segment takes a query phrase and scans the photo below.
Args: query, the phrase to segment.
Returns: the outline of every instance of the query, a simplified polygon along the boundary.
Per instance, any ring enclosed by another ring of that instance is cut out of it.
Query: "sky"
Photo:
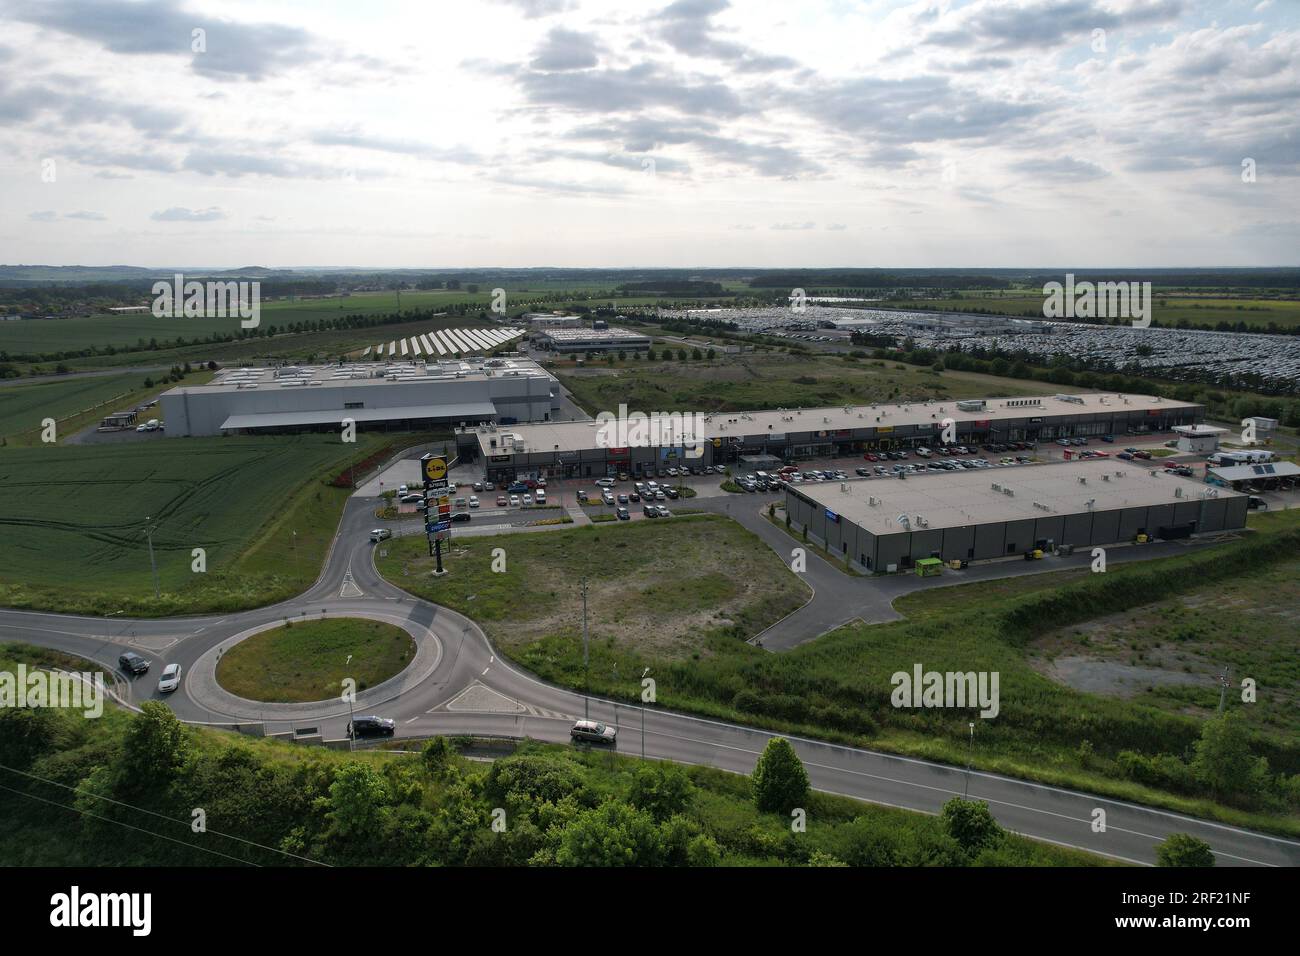
[[[0,264],[332,267],[1145,267],[1298,265],[1300,245],[1300,0],[731,0],[623,3],[618,0],[137,0],[0,0]]]

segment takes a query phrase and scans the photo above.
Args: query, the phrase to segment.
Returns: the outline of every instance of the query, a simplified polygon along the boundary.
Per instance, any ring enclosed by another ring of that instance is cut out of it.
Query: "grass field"
[[[392,624],[357,618],[336,618],[290,623],[255,635],[234,646],[220,658],[216,673],[218,683],[231,693],[247,699],[265,702],[305,702],[339,698],[344,690],[344,680],[351,679],[357,692],[376,686],[404,669],[415,656],[415,643],[406,631]]]
[[[379,435],[364,435],[353,445],[328,435],[208,438],[87,446],[45,446],[0,452],[0,543],[0,604],[102,614],[115,610],[161,615],[249,606],[298,593],[317,576],[349,491],[324,486],[318,479],[370,454],[385,442]],[[144,527],[150,517],[162,598],[155,601]],[[206,572],[194,572],[194,548],[205,550]]]
[[[377,564],[389,579],[415,593],[473,616],[499,647],[527,665],[559,664],[574,680],[572,648],[581,643],[581,599],[577,582],[587,575],[593,670],[608,675],[615,663],[629,681],[641,671],[632,669],[642,656],[663,660],[686,660],[710,656],[723,646],[738,645],[807,601],[809,589],[747,531],[722,518],[697,516],[678,521],[622,523],[618,526],[465,539],[464,550],[444,562],[451,575],[433,582],[428,575],[433,566],[421,537],[397,539]],[[493,548],[506,549],[506,573],[491,571]]]
[[[1300,325],[1300,301],[1293,299],[1180,295],[1160,293],[1157,289],[1154,294],[1153,320],[1163,326],[1175,326],[1184,321],[1195,327],[1205,326],[1214,327],[1223,321],[1232,325],[1244,323],[1252,330],[1267,330],[1271,324],[1278,329],[1294,329]],[[981,310],[1022,317],[1042,317],[1044,296],[1038,291],[1017,291],[963,292],[961,297],[889,300],[878,304],[885,308],[960,311]]]
[[[816,407],[943,398],[1036,395],[1046,391],[1042,384],[973,373],[944,371],[872,360],[848,362],[839,357],[805,356],[758,352],[706,361],[626,361],[580,368],[560,363],[551,368],[583,408],[592,414],[618,408],[620,402],[643,412],[680,410],[733,411],[779,407]]]

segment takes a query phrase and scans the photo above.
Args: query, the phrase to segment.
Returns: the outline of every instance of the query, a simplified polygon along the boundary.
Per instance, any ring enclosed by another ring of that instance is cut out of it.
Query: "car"
[[[616,510],[616,515],[619,520],[630,520],[630,515],[629,510],[625,507],[620,506]]]
[[[508,498],[504,495],[498,495],[496,498],[496,505],[499,507],[504,507],[508,505]]]
[[[352,718],[348,723],[344,734],[349,738],[376,736],[385,736],[392,737],[395,732],[395,721],[390,718],[382,718],[372,715]]]
[[[384,528],[370,530],[369,536],[370,542],[379,542],[391,538],[392,534],[391,530]]]
[[[476,509],[480,507],[480,499],[475,495],[469,496],[468,504],[471,509]]]
[[[617,497],[617,502],[621,505],[625,505],[629,503],[630,499],[628,494],[620,493]]]
[[[586,490],[580,489],[575,492],[577,502],[584,503],[588,501],[588,494]]]
[[[400,484],[397,493],[400,496],[408,494],[410,490],[406,484]]]
[[[656,501],[660,501],[665,500],[666,496],[665,490],[661,488],[656,491],[654,496]]]
[[[604,505],[611,505],[611,506],[615,504],[615,499],[613,493],[607,489],[602,492],[601,499]]]
[[[674,477],[678,476],[679,472],[676,467],[672,467],[668,469],[668,474],[670,477]]]
[[[512,507],[518,507],[520,504],[520,499],[519,495],[515,494],[511,494],[509,498],[509,505]]]
[[[159,693],[169,693],[175,691],[179,684],[181,669],[179,664],[173,663],[167,665],[162,673],[158,685],[158,689]]]
[[[484,491],[483,482],[477,481],[472,484],[473,491],[479,492]]]
[[[931,457],[932,453],[928,448],[923,446],[915,449],[916,454],[920,457],[925,458]]]
[[[132,675],[138,675],[146,673],[149,669],[151,662],[145,659],[140,655],[132,651],[128,651],[119,656],[118,662],[121,669]]]
[[[664,492],[667,498],[675,500],[680,497],[679,493],[676,488],[669,487],[664,490]]]
[[[491,481],[484,482],[483,491],[495,491],[495,483]]]
[[[871,469],[864,467],[856,467],[855,470],[855,474],[862,477],[868,477],[871,473]]]
[[[1135,447],[1127,447],[1123,450],[1127,453],[1131,455],[1139,450]]]
[[[620,472],[617,477],[618,481],[625,482],[629,480],[629,475],[625,472]]]
[[[548,487],[547,480],[543,477],[541,477],[536,480],[534,487],[537,489],[544,489]]]
[[[634,489],[635,493],[640,493],[644,491],[646,486],[645,482],[637,481],[634,485]]]
[[[1127,460],[1131,461],[1134,457],[1132,453],[1125,451],[1117,454],[1116,458],[1123,460]]]
[[[657,506],[651,503],[647,503],[643,505],[643,516],[647,518],[658,518]]]
[[[1112,443],[1116,440],[1113,435],[1101,435],[1101,441],[1108,443]]]
[[[879,457],[875,454],[869,452],[864,455],[864,460],[871,462],[875,462],[879,461]]]
[[[672,513],[666,506],[660,505],[656,505],[657,517],[664,518],[671,517]]]
[[[454,499],[454,506],[458,508],[464,508],[468,506],[467,500],[464,496],[459,496]]]
[[[628,496],[630,502],[636,503],[641,501],[641,496],[636,490],[630,492]]]
[[[538,488],[534,495],[534,500],[537,505],[545,505],[547,502],[546,490]]]
[[[616,479],[609,477],[596,479],[595,484],[600,487],[607,489],[614,487],[616,483]]]
[[[578,742],[587,742],[613,745],[616,741],[617,729],[601,722],[589,720],[578,720],[571,729],[571,740]]]
[[[517,481],[508,486],[507,491],[512,494],[522,494],[530,491],[529,486],[525,483]]]
[[[534,502],[533,495],[526,493],[521,497],[521,504],[524,506],[531,506]]]
[[[451,522],[467,522],[471,520],[472,516],[470,512],[455,512],[450,517]]]
[[[403,503],[422,503],[424,500],[424,495],[417,493],[410,493],[400,496],[400,501]]]

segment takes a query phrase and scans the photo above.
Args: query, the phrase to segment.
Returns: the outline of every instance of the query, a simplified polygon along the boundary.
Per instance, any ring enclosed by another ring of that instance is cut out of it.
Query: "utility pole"
[[[971,773],[973,757],[973,737],[974,721],[969,722],[970,735],[968,753],[968,762],[965,786],[963,800],[968,799],[970,777]]]
[[[589,652],[587,607],[588,585],[585,575],[581,579],[580,587],[583,604],[583,653],[584,675],[584,718],[589,718]]]
[[[1221,691],[1220,695],[1220,699],[1218,707],[1218,713],[1222,715],[1224,707],[1226,690],[1228,686],[1228,676],[1231,670],[1225,666],[1223,673],[1220,678]]]
[[[145,531],[148,543],[149,553],[155,590],[155,596],[156,600],[160,598],[160,591],[155,558],[152,543],[152,527],[148,524],[151,520],[151,516],[147,516],[145,520]]]
[[[644,761],[645,758],[645,718],[646,702],[643,698],[641,705],[641,756]],[[643,681],[651,669],[647,666],[643,671]]]

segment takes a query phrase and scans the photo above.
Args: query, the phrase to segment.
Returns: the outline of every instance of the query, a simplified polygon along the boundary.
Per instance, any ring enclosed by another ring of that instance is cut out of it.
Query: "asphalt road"
[[[183,665],[182,686],[165,699],[181,719],[271,734],[311,730],[329,740],[343,739],[349,711],[342,702],[269,706],[236,698],[217,687],[213,675],[218,656],[244,636],[289,618],[354,615],[389,621],[409,630],[420,649],[407,671],[358,695],[354,712],[395,718],[400,736],[419,738],[437,734],[502,734],[566,743],[573,720],[586,714],[617,727],[619,752],[749,773],[772,733],[651,707],[645,708],[584,696],[543,682],[501,658],[474,621],[448,609],[415,598],[383,580],[375,569],[367,531],[374,525],[375,498],[354,497],[349,503],[320,578],[305,594],[281,604],[239,613],[154,620],[85,617],[0,610],[0,640],[29,642],[84,656],[114,670],[121,651],[133,648],[154,662],[148,675],[120,682],[123,702],[130,707],[157,697],[158,672],[169,662]],[[797,738],[793,740],[816,789],[932,814],[953,794],[986,800],[1002,825],[1025,835],[1145,865],[1154,862],[1154,846],[1174,831],[1194,834],[1210,843],[1221,865],[1300,865],[1300,843],[1104,798],[919,760]],[[764,526],[781,535],[757,515],[755,496],[710,502],[758,531]],[[840,576],[839,587],[856,590],[861,603],[877,582]],[[1092,829],[1096,809],[1106,811],[1106,831]],[[828,586],[829,578],[817,577],[818,587]]]

